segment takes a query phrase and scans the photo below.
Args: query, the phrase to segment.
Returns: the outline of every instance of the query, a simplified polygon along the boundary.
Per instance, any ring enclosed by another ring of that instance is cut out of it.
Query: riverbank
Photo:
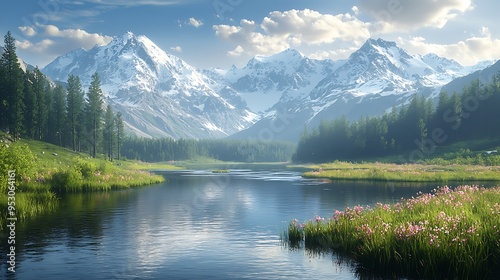
[[[111,162],[104,159],[93,159],[83,153],[79,153],[43,142],[22,140],[15,143],[4,141],[0,145],[0,159],[2,163],[0,178],[0,230],[4,229],[8,215],[13,208],[16,217],[20,220],[31,218],[43,213],[49,212],[56,209],[59,198],[66,193],[104,191],[130,188],[164,182],[164,177],[150,172],[149,170],[156,169],[167,170],[180,168],[166,164],[151,164],[135,161],[118,160]],[[9,175],[13,176],[14,187],[9,189],[8,179]],[[10,209],[7,202],[14,202]]]
[[[420,194],[415,198],[408,199],[392,205],[378,203],[374,208],[358,206],[335,212],[332,218],[317,217],[303,224],[296,220],[290,224],[285,236],[293,247],[303,243],[309,249],[325,249],[348,255],[370,272],[386,277],[394,278],[401,277],[432,279],[489,279],[500,272],[500,188],[486,189],[464,185],[453,190],[447,187],[439,188],[430,194]]]
[[[481,181],[500,181],[500,166],[459,165],[457,164],[441,165],[433,164],[410,164],[372,163],[352,163],[335,161],[337,162],[323,164],[294,166],[307,168],[311,171],[304,172],[303,177],[310,178],[321,178],[335,180],[362,180],[383,181],[406,182],[468,182],[472,181],[476,182]]]

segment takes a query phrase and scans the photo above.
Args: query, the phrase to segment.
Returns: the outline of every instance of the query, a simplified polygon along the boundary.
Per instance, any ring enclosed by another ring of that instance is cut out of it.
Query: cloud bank
[[[337,60],[346,58],[362,44],[367,38],[390,37],[397,38],[398,44],[412,53],[419,54],[434,53],[445,57],[454,59],[465,65],[471,65],[483,60],[489,60],[500,57],[500,40],[493,37],[486,26],[482,28],[479,35],[470,36],[453,43],[443,44],[432,43],[421,37],[408,37],[403,35],[411,31],[427,28],[443,28],[448,22],[472,9],[473,5],[471,0],[445,0],[441,1],[431,0],[360,0],[357,6],[352,6],[351,13],[334,15],[321,13],[310,9],[299,10],[277,11],[271,12],[259,23],[246,19],[241,20],[239,25],[214,25],[213,29],[217,37],[234,45],[234,49],[227,52],[228,56],[233,57],[274,54],[288,48],[314,49],[314,51],[304,52],[312,58],[320,59],[329,58]],[[367,15],[373,20],[369,21],[359,20],[362,15]]]
[[[471,0],[402,0],[360,0],[357,7],[360,13],[367,14],[375,20],[376,24],[374,24],[375,30],[382,33],[386,32],[403,31],[410,31],[425,27],[432,27],[441,28],[445,26],[448,21],[460,15],[473,8]]]
[[[227,25],[214,25],[213,28],[217,37],[237,45],[237,48],[227,54],[234,56],[243,52],[251,54],[270,54],[278,52],[288,48],[304,44],[311,45],[318,45],[331,43],[337,40],[346,41],[354,41],[365,40],[370,37],[369,25],[348,14],[333,15],[327,14],[322,14],[316,11],[307,9],[303,10],[291,10],[283,12],[276,11],[271,13],[258,24],[253,21],[245,19],[241,20],[239,26]]]
[[[43,54],[42,64],[46,64],[54,59],[58,56],[79,48],[89,49],[97,45],[107,45],[112,39],[112,37],[94,33],[90,33],[81,29],[60,29],[54,25],[39,25],[27,27],[25,26],[18,28],[27,36],[38,36],[28,39],[26,38],[16,42],[17,48],[27,56],[39,56]],[[34,40],[39,37],[44,37],[40,41],[36,42]],[[39,58],[37,61],[41,61]]]

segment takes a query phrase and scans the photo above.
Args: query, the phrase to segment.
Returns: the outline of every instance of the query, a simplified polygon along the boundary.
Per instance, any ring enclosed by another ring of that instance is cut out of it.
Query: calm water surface
[[[419,191],[428,192],[436,186],[358,182],[345,182],[327,183],[317,180],[302,179],[299,172],[272,171],[232,170],[230,174],[213,174],[209,171],[187,171],[165,172],[168,183],[137,189],[104,193],[70,195],[61,200],[61,206],[58,211],[19,226],[16,233],[17,251],[17,265],[14,279],[357,279],[356,270],[344,262],[339,263],[336,257],[329,253],[320,254],[301,249],[290,249],[280,243],[280,235],[294,217],[304,222],[318,215],[329,218],[334,210],[357,205],[372,205],[377,202],[391,203],[414,195]],[[2,253],[1,275],[6,276],[6,268]]]

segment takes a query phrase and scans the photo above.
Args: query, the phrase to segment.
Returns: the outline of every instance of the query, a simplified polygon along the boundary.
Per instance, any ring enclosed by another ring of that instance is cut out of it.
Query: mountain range
[[[106,102],[116,111],[122,112],[127,129],[141,137],[204,138],[218,138],[225,137],[248,127],[255,122],[258,116],[248,109],[245,102],[234,89],[218,83],[177,57],[163,51],[145,36],[136,36],[129,32],[113,39],[108,45],[95,47],[89,50],[79,49],[59,57],[41,70],[54,81],[65,81],[70,74],[79,76],[84,87],[89,86],[92,73],[99,73]]]
[[[363,46],[344,60],[335,61],[310,59],[294,49],[289,49],[271,56],[256,56],[241,68],[199,70],[179,58],[162,50],[146,37],[128,33],[114,38],[108,45],[95,47],[89,50],[79,49],[59,57],[41,70],[54,81],[65,81],[70,73],[79,76],[84,86],[88,86],[92,74],[98,71],[107,102],[117,111],[122,112],[128,130],[142,137],[207,138],[231,137],[236,138],[255,138],[263,140],[282,140],[297,141],[304,126],[313,127],[319,124],[322,119],[332,119],[344,115],[352,121],[364,116],[380,115],[393,107],[407,102],[416,93],[435,98],[444,86],[456,79],[491,66],[495,61],[486,61],[471,67],[466,67],[453,60],[430,54],[422,56],[410,54],[392,42],[379,39],[368,39]]]
[[[394,107],[406,103],[416,94],[421,94],[427,97],[436,98],[443,87],[455,79],[489,66],[494,61],[486,61],[471,67],[465,67],[453,60],[430,54],[423,56],[410,54],[392,42],[379,39],[368,39],[362,47],[351,54],[349,58],[343,61],[334,62],[328,69],[318,83],[313,82],[313,88],[293,91],[284,91],[279,101],[266,110],[259,121],[250,128],[231,136],[237,138],[259,137],[273,139],[297,141],[305,126],[309,128],[317,127],[323,119],[330,120],[344,115],[350,120],[359,120],[360,117],[380,115]],[[306,79],[308,72],[295,71],[294,76]],[[284,72],[270,72],[263,76],[274,76]],[[251,65],[255,70],[263,67]],[[286,74],[281,77],[286,80]],[[247,71],[243,67],[242,72]]]

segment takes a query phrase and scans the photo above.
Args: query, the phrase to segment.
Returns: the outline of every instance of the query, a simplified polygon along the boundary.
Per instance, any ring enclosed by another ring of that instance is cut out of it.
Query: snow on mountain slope
[[[415,92],[423,88],[434,88],[442,86],[455,78],[463,75],[463,67],[456,62],[433,55],[421,56],[409,54],[394,43],[382,40],[369,39],[360,49],[352,54],[344,65],[339,68],[330,76],[325,78],[311,93],[311,98],[317,98],[321,96],[347,93],[354,96],[363,96],[373,94],[388,95]]]
[[[219,75],[219,79],[223,79],[232,87],[241,94],[251,109],[257,112],[263,112],[271,107],[282,99],[290,100],[306,96],[317,84],[321,80],[342,64],[342,61],[338,62],[334,62],[330,60],[313,60],[306,57],[301,53],[293,49],[289,49],[271,56],[257,56],[250,60],[245,67],[238,69],[234,67],[226,71],[211,71]]]
[[[54,80],[65,81],[70,73],[79,76],[85,88],[89,85],[91,74],[99,72],[107,102],[116,110],[122,112],[127,127],[138,135],[146,137],[201,138],[225,137],[248,127],[255,122],[257,116],[248,109],[244,100],[232,89],[221,86],[210,78],[177,57],[165,52],[144,36],[136,36],[129,32],[115,38],[107,46],[97,46],[90,50],[79,49],[58,58],[44,68],[43,72]]]
[[[500,61],[496,61],[495,63],[484,68],[480,68],[480,70],[472,72],[471,74],[455,79],[443,87],[442,90],[448,92],[450,95],[454,92],[460,92],[464,87],[468,85],[475,80],[479,80],[481,85],[485,85],[491,82],[495,76],[500,73]],[[482,62],[477,66],[488,64],[491,62]],[[471,67],[471,69],[476,69],[479,67]]]
[[[306,87],[310,94],[297,94],[295,98],[285,98],[287,93],[271,108],[267,110],[262,119],[250,128],[233,136],[237,139],[257,135],[265,128],[272,126],[273,122],[285,119],[291,119],[283,130],[272,135],[276,139],[297,141],[304,125],[312,127],[317,126],[322,119],[333,119],[344,115],[351,120],[357,120],[363,116],[370,116],[383,114],[392,107],[407,102],[416,93],[432,97],[439,93],[441,87],[458,77],[464,76],[477,67],[487,66],[487,62],[475,67],[464,67],[455,61],[432,54],[422,56],[409,54],[394,43],[380,39],[368,39],[360,49],[351,54],[347,60],[323,72],[323,76],[318,75],[319,71],[312,72],[314,77],[323,77],[311,89]],[[244,87],[238,89],[244,92]]]
[[[80,49],[60,57],[42,70],[54,80],[66,81],[68,74],[79,75],[85,87],[89,84],[91,75],[96,71],[100,74],[107,100],[115,109],[123,113],[128,129],[144,137],[204,138],[223,137],[236,133],[235,138],[255,137],[266,133],[268,139],[297,140],[304,126],[314,127],[323,119],[332,119],[344,115],[352,121],[364,116],[380,115],[393,107],[407,102],[416,93],[435,98],[444,85],[457,78],[492,65],[495,61],[486,61],[474,66],[464,67],[455,61],[432,54],[424,55],[411,55],[394,43],[380,39],[368,39],[362,47],[345,60],[339,61],[310,59],[292,48],[270,56],[256,56],[242,68],[198,70],[176,57],[163,51],[147,38],[126,33],[105,46],[94,48],[88,51]],[[269,129],[280,127],[269,135]],[[260,112],[260,117],[251,112]]]

